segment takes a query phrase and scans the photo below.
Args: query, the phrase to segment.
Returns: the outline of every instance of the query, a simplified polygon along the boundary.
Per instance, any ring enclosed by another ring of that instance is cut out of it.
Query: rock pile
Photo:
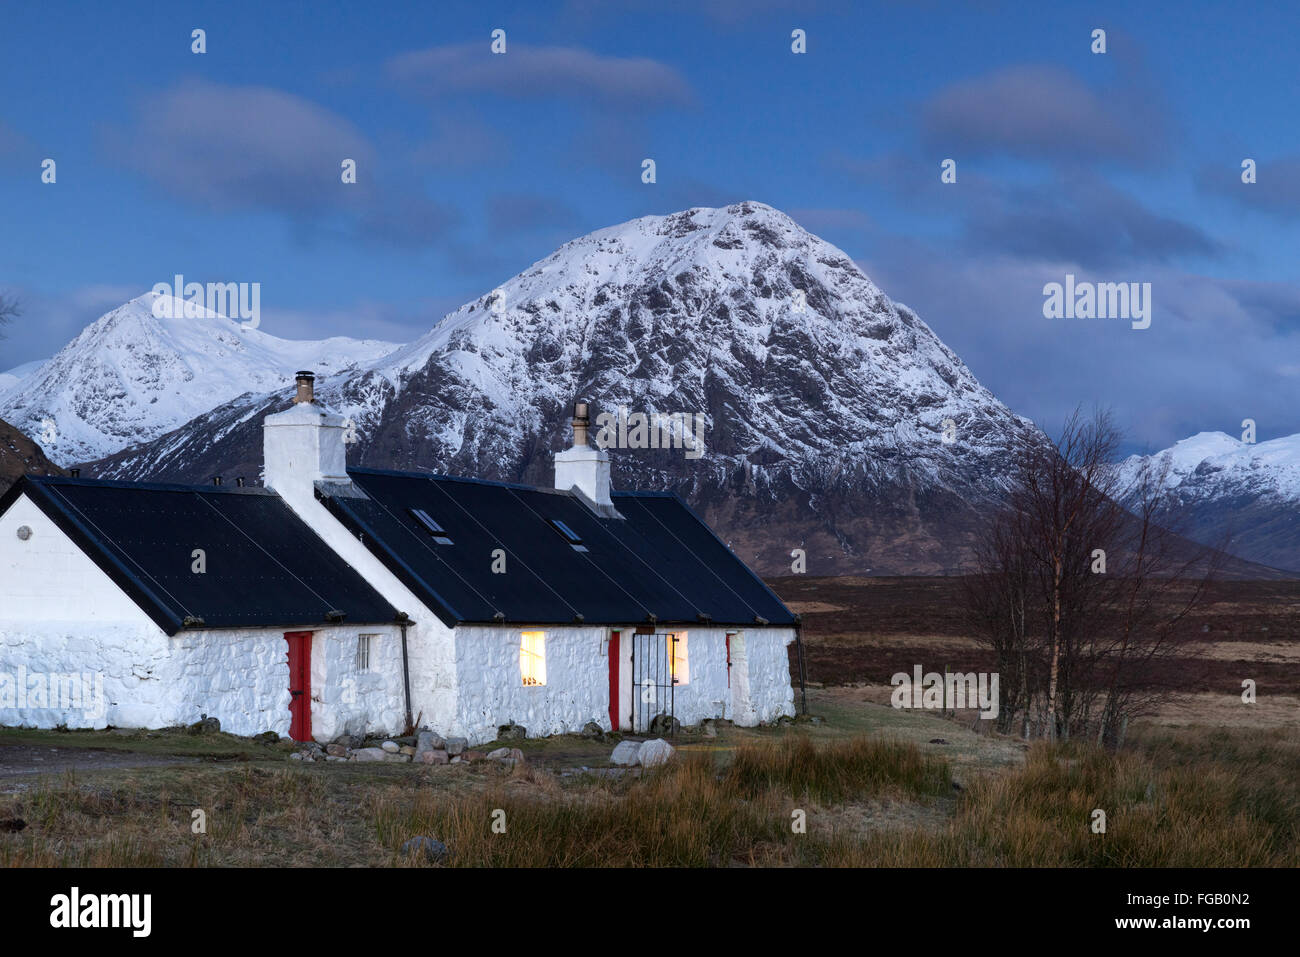
[[[298,750],[290,755],[290,759],[300,761],[418,763],[432,765],[443,765],[465,763],[493,759],[512,767],[525,762],[524,754],[518,749],[500,748],[490,754],[468,749],[468,740],[462,737],[444,738],[434,732],[425,730],[414,736],[367,740],[355,735],[346,734],[323,746],[314,741],[302,742]]]

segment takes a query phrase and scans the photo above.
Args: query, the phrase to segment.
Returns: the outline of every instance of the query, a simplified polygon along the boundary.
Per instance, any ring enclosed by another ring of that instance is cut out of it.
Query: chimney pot
[[[70,477],[76,478],[80,476],[80,468],[73,468],[69,470]]]
[[[295,374],[297,389],[293,404],[309,404],[314,403],[314,373],[310,371],[300,371]]]
[[[240,488],[244,487],[245,483],[245,480],[243,476],[239,476],[236,480],[236,486]]]
[[[213,477],[213,485],[219,487],[222,483],[222,477],[219,475]]]
[[[573,428],[574,434],[573,444],[575,448],[588,446],[588,432],[590,423],[588,402],[582,401],[577,401],[574,408],[574,416],[571,423]]]

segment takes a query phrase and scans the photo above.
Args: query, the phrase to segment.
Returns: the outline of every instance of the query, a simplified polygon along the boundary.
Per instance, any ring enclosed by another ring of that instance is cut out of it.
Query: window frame
[[[546,654],[547,631],[541,630],[521,630],[519,644],[519,667],[522,686],[526,688],[545,687],[547,683]]]

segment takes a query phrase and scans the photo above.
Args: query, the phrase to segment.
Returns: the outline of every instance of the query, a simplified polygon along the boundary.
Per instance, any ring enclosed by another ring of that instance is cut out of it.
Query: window
[[[671,672],[675,685],[685,685],[689,683],[689,673],[687,635],[686,631],[670,634],[671,650]]]
[[[370,661],[372,640],[375,636],[371,634],[360,634],[358,637],[355,661],[355,668],[358,673],[367,673],[370,669]]]
[[[521,633],[520,655],[520,666],[523,686],[541,686],[546,684],[545,643],[545,633],[540,631],[527,631]]]
[[[443,527],[423,509],[411,508],[409,512],[430,534],[439,545],[449,545],[454,544]]]
[[[551,519],[550,522],[555,529],[571,546],[575,551],[584,552],[589,550],[583,545],[581,537],[564,522],[558,519]]]

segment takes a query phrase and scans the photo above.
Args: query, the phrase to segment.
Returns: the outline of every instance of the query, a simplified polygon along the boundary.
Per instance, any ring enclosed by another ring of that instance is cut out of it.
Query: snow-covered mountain
[[[19,366],[7,388],[0,380],[0,415],[42,443],[49,454],[68,464],[109,455],[133,443],[151,440],[246,392],[261,393],[279,386],[299,368],[312,368],[327,376],[351,369],[394,350],[395,343],[339,338],[290,342],[177,299],[167,308],[154,309],[158,296],[149,292],[100,317],[50,360],[33,369]]]
[[[550,485],[552,453],[567,445],[572,400],[588,398],[597,412],[701,413],[706,421],[703,457],[688,460],[682,450],[612,449],[615,487],[678,490],[750,561],[766,572],[790,571],[792,549],[805,549],[808,573],[941,571],[957,564],[979,511],[1003,487],[1017,442],[1041,440],[1037,429],[1002,405],[908,307],[893,302],[843,253],[768,206],[752,202],[638,219],[575,239],[493,291],[453,311],[422,338],[362,368],[317,386],[325,401],[356,421],[356,442],[349,461],[380,467],[427,470]],[[274,394],[224,403],[177,431],[94,466],[102,476],[206,481],[215,473],[258,475],[261,459],[261,416],[288,403],[292,385],[286,375]]]
[[[1180,441],[1170,448],[1150,456],[1131,456],[1120,465],[1121,482],[1130,485],[1141,467],[1149,467],[1155,475],[1168,466],[1164,482],[1172,497],[1165,517],[1175,516],[1190,536],[1207,544],[1219,544],[1230,538],[1228,550],[1242,558],[1280,568],[1300,571],[1300,434],[1248,444],[1221,432],[1202,432]]]
[[[28,376],[39,369],[48,360],[35,360],[7,370],[0,373],[0,395],[14,388]]]

